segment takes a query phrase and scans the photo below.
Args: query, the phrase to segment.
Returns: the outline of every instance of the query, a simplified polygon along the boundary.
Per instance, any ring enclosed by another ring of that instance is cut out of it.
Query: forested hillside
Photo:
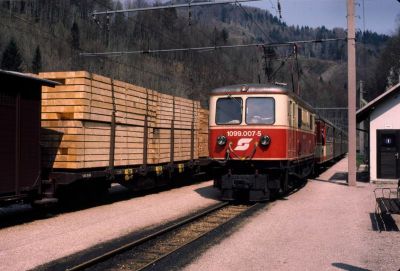
[[[197,99],[206,104],[208,91],[221,85],[272,81],[287,82],[289,88],[297,89],[297,81],[300,86],[300,94],[314,106],[343,106],[346,102],[346,43],[342,41],[306,44],[299,45],[296,55],[292,46],[263,47],[259,46],[239,48],[167,53],[137,53],[90,57],[79,54],[90,52],[112,52],[194,47],[260,43],[274,43],[290,41],[335,38],[345,38],[346,30],[289,26],[267,11],[235,5],[224,5],[166,10],[92,17],[91,12],[118,9],[125,7],[143,7],[149,5],[143,0],[121,2],[109,0],[80,1],[74,0],[25,0],[20,1],[0,1],[0,40],[1,68],[29,72],[73,70],[86,70],[164,92]],[[358,32],[358,78],[368,82],[366,86],[377,90],[376,64],[386,41],[389,37],[369,32],[362,34]]]

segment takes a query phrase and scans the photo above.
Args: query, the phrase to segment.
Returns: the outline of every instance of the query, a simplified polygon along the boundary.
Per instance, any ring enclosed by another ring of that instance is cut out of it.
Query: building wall
[[[377,180],[377,129],[400,129],[400,95],[397,95],[392,98],[387,100],[379,105],[372,112],[370,116],[370,127],[369,131],[370,137],[370,180],[372,181]]]

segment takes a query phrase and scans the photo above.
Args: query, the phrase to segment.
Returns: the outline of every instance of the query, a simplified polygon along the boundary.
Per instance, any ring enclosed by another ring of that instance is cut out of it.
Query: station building
[[[367,133],[369,139],[365,141],[365,154],[368,156],[370,180],[372,182],[382,182],[390,180],[396,180],[400,178],[400,83],[392,87],[357,111],[357,123],[362,123],[364,127],[361,132]]]

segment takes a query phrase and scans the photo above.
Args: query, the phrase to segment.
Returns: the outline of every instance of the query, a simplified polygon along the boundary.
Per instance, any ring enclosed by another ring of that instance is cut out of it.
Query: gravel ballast
[[[218,191],[212,188],[212,182],[210,181],[148,195],[70,213],[63,214],[47,219],[39,220],[24,224],[6,228],[0,229],[0,270],[26,270],[69,255],[130,233],[139,231],[145,228],[163,224],[196,211],[218,203]]]

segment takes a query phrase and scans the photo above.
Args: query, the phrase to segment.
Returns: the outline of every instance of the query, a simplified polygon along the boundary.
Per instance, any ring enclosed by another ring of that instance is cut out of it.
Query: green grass
[[[364,163],[364,155],[362,155],[358,153],[356,155],[356,162],[357,168],[362,164]]]

